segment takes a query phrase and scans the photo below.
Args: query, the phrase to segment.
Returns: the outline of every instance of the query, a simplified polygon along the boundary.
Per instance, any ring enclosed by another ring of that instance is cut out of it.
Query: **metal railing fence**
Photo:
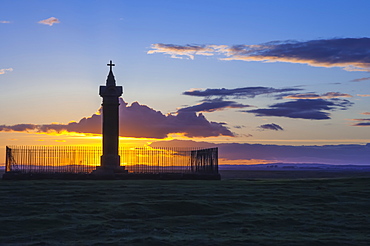
[[[102,154],[101,147],[95,146],[6,146],[6,172],[15,171],[23,173],[89,173],[96,169],[100,164],[100,158]],[[204,149],[200,148],[183,148],[171,147],[161,148],[143,147],[136,148],[120,147],[119,152],[122,166],[130,173],[218,173],[218,148],[212,148]]]

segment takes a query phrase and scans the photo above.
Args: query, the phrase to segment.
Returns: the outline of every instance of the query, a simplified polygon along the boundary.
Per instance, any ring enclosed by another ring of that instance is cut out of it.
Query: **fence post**
[[[11,147],[10,149],[7,145],[6,148],[6,167],[5,171],[8,172],[12,171],[11,170]]]

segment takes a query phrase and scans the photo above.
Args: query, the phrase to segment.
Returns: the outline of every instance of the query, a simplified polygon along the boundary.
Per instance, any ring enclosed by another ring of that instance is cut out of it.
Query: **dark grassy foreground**
[[[1,210],[0,227],[0,245],[178,245],[370,245],[370,178],[359,178],[287,180],[233,180],[211,181],[149,181],[129,180],[105,181],[0,181]]]

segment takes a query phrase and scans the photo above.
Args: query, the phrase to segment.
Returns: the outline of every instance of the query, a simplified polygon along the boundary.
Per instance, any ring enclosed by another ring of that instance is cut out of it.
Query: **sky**
[[[0,11],[1,54],[0,65],[0,163],[5,162],[5,145],[97,145],[101,143],[101,124],[99,86],[104,85],[110,68],[105,65],[111,60],[116,64],[113,70],[117,84],[125,88],[120,104],[120,145],[185,146],[220,146],[220,164],[255,164],[280,162],[342,164],[370,164],[370,31],[365,27],[370,21],[368,0],[343,1],[243,0],[177,0],[138,1],[112,0],[36,1],[2,0]]]

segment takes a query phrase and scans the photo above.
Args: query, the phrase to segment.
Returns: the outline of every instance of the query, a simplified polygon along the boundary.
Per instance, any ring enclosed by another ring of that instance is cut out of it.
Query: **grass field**
[[[67,181],[55,180],[33,181],[0,181],[1,210],[0,227],[0,245],[178,245],[370,245],[370,179],[365,177],[329,179],[282,179],[199,181],[152,181],[128,180],[106,181]]]

